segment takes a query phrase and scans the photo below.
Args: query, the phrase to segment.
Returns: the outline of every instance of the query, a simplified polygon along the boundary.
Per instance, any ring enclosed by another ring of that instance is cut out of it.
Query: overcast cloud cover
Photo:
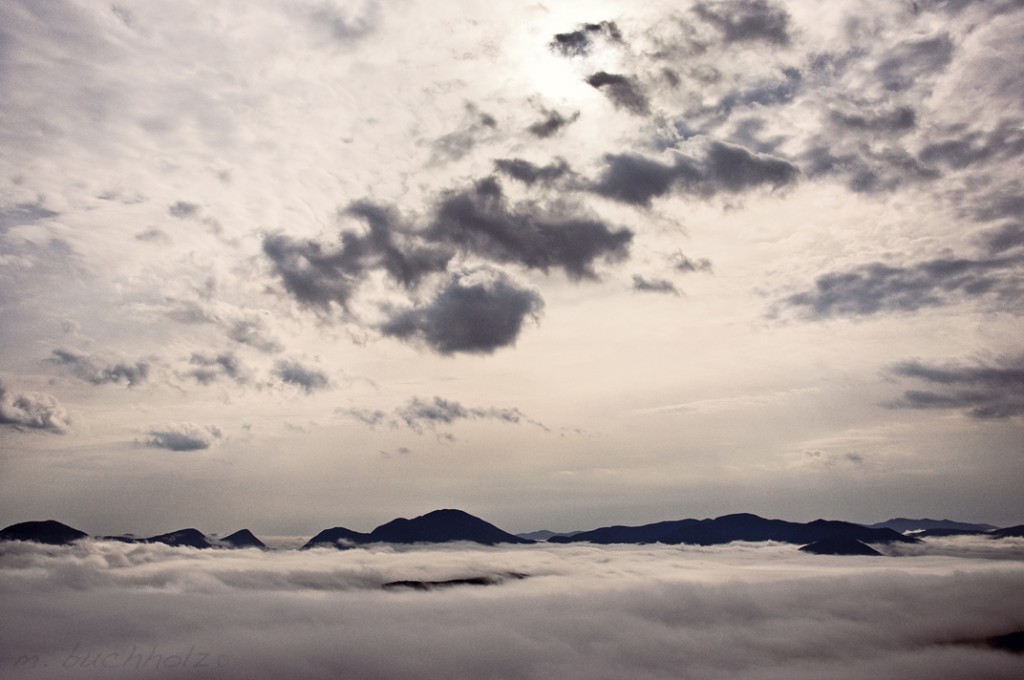
[[[88,541],[66,549],[11,542],[0,551],[0,587],[7,615],[18,621],[0,638],[0,666],[8,678],[403,678],[598,678],[813,679],[1019,678],[1024,666],[1022,656],[986,647],[980,640],[1019,629],[1024,623],[1024,571],[1021,540],[981,538],[941,540],[945,555],[931,554],[931,544],[914,556],[866,558],[806,555],[792,545],[740,543],[712,548],[643,546],[387,547],[308,551],[210,550]],[[495,578],[497,585],[448,587],[427,592],[381,586],[392,581],[438,581],[481,576]]]
[[[7,1],[0,6],[0,516],[4,523],[54,517],[94,534],[157,533],[177,524],[293,535],[340,524],[360,530],[441,507],[460,507],[510,530],[569,529],[746,511],[794,520],[828,517],[870,522],[895,515],[938,516],[1008,525],[1024,522],[1023,460],[1024,146],[1024,6],[1016,0],[894,2],[762,0],[644,3],[592,0],[535,4],[353,0]]]

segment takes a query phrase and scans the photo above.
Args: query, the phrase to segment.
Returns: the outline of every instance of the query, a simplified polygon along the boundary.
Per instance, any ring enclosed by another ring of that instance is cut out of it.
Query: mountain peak
[[[248,529],[242,529],[218,540],[222,543],[237,548],[253,547],[258,548],[264,548],[268,547]]]
[[[54,545],[65,545],[89,536],[86,533],[57,521],[51,519],[40,521],[29,521],[13,524],[0,531],[0,540],[12,540],[29,541]]]

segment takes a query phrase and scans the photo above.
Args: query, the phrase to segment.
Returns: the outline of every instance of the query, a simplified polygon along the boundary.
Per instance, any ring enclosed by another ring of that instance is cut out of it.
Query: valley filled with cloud
[[[431,546],[373,546],[348,550],[200,550],[87,539],[66,547],[9,541],[0,550],[0,589],[8,622],[0,639],[0,667],[7,678],[248,678],[502,678],[773,679],[850,678],[1017,678],[1024,669],[1024,658],[985,641],[1024,628],[1024,541],[954,536],[911,546],[885,547],[886,557],[810,556],[785,543],[741,543],[715,547],[555,545],[485,547],[462,543]],[[455,585],[426,589],[383,586],[401,581],[436,582],[483,577],[490,585]],[[278,537],[278,548],[297,543]]]

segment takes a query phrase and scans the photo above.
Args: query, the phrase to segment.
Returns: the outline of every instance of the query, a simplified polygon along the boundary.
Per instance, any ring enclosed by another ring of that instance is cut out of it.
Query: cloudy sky
[[[53,517],[93,533],[155,533],[180,528],[307,534],[338,524],[360,530],[441,507],[460,507],[512,531],[568,529],[745,511],[796,520],[938,515],[1005,525],[1023,522],[1024,333],[1024,172],[1024,3],[1009,0],[649,2],[589,1],[530,3],[311,0],[136,2],[12,0],[0,5],[0,512],[3,523]]]

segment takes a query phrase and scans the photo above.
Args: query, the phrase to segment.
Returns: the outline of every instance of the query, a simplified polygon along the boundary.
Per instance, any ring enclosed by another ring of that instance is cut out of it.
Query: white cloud
[[[682,673],[708,679],[857,678],[1014,678],[1021,671],[1020,657],[964,643],[1020,629],[1024,601],[1021,563],[946,556],[851,558],[803,555],[792,546],[741,544],[717,548],[542,546],[485,549],[463,546],[297,551],[207,550],[88,541],[67,549],[11,542],[0,553],[0,587],[6,614],[19,620],[0,644],[6,678],[44,678],[43,664],[64,665],[79,678],[135,677],[148,657],[151,677],[193,677],[198,667],[154,668],[157,660],[193,653],[189,664],[220,660],[217,678],[437,677],[560,678],[630,677],[646,680],[677,678]],[[427,592],[381,590],[381,584],[396,580],[441,580],[510,572],[526,573],[530,577],[485,587],[465,586]],[[107,658],[117,669],[84,667],[85,656]]]

